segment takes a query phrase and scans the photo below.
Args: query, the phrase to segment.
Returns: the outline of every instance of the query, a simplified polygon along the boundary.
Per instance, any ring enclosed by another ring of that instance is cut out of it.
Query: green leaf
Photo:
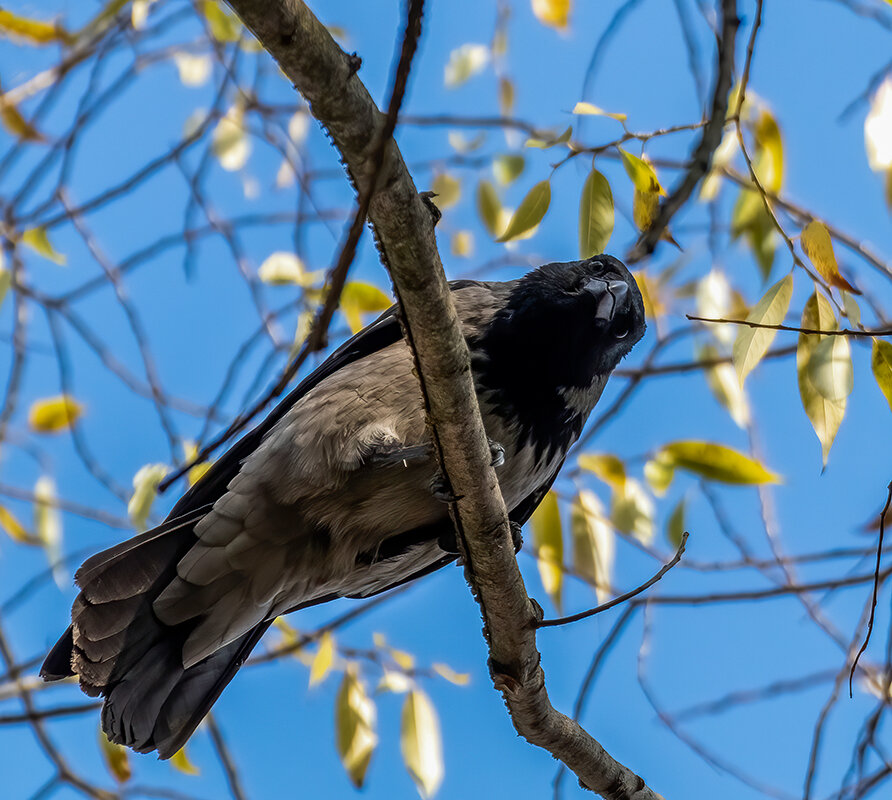
[[[666,196],[666,192],[660,183],[652,166],[645,160],[628,152],[621,148],[617,148],[621,155],[624,167],[635,188],[642,193],[655,193]]]
[[[524,144],[525,147],[539,149],[547,149],[560,144],[565,144],[570,141],[572,134],[572,126],[568,126],[561,134],[553,134],[545,139],[534,137],[528,138]]]
[[[533,229],[540,223],[548,209],[551,197],[550,181],[544,180],[532,187],[515,212],[503,234],[497,239],[498,243],[510,241]]]
[[[22,242],[29,247],[41,255],[59,265],[64,266],[67,260],[65,255],[58,252],[53,246],[49,240],[47,232],[44,227],[30,229],[25,231],[22,236]]]
[[[485,227],[494,238],[499,235],[499,220],[501,205],[494,186],[491,182],[482,179],[478,184],[476,196],[478,214]]]
[[[747,376],[762,358],[770,346],[776,334],[774,330],[741,326],[733,346],[733,360],[741,386]],[[781,324],[788,310],[793,291],[793,279],[791,273],[770,288],[760,300],[747,317],[747,321],[763,324]]]
[[[523,172],[525,165],[525,158],[521,155],[509,155],[497,156],[493,162],[493,173],[497,182],[502,185],[507,185],[515,181]]]
[[[146,529],[148,519],[156,494],[157,487],[167,474],[169,468],[163,464],[156,463],[143,466],[137,472],[133,479],[134,491],[128,503],[128,514],[136,530],[141,531]]]
[[[615,221],[613,197],[608,180],[598,171],[593,169],[585,181],[580,201],[579,220],[579,236],[580,258],[587,259],[596,254],[604,252],[613,231]]]
[[[530,519],[539,572],[543,587],[557,609],[561,609],[561,595],[563,576],[563,544],[561,520],[557,497],[554,491],[549,491]]]
[[[643,472],[646,480],[653,491],[658,496],[662,496],[666,493],[674,478],[674,465],[662,458],[658,457],[647,461],[644,466]]]
[[[732,484],[749,484],[780,483],[780,477],[767,469],[755,460],[727,446],[703,441],[686,440],[669,443],[661,449],[659,457],[677,468],[692,472],[708,480]]]
[[[573,562],[574,570],[594,585],[599,603],[607,602],[611,594],[611,576],[615,552],[615,536],[606,516],[604,508],[594,493],[583,489],[578,495],[571,506],[571,535],[573,547]]]
[[[797,374],[801,400],[806,413],[822,446],[822,463],[826,465],[830,450],[845,413],[847,398],[852,388],[853,377],[849,342],[845,337],[800,334],[797,349]],[[837,323],[832,307],[824,296],[815,292],[808,300],[803,311],[801,327],[822,330],[836,330]]]
[[[350,281],[345,285],[340,298],[340,307],[346,318],[353,334],[357,333],[363,326],[361,315],[368,313],[374,313],[386,310],[392,305],[392,300],[382,290],[368,283],[355,281]]]
[[[678,502],[671,513],[666,526],[666,534],[668,542],[674,547],[679,548],[685,529],[685,499],[683,496]]]
[[[404,762],[423,799],[430,798],[436,793],[443,779],[444,771],[441,736],[439,722],[436,712],[428,696],[420,690],[416,689],[408,693],[402,710],[401,719],[400,744]]]
[[[207,21],[212,37],[221,42],[237,42],[241,36],[242,26],[237,17],[216,0],[204,0],[201,5],[202,11]]]
[[[892,409],[892,344],[884,340],[874,339],[872,349],[871,365],[873,374],[880,389]]]
[[[617,488],[622,488],[626,480],[626,473],[624,462],[614,454],[583,454],[579,456],[577,462],[580,468],[592,473],[606,483]]]
[[[375,730],[376,726],[376,708],[374,702],[368,695],[364,684],[359,678],[355,667],[351,665],[345,672],[335,702],[335,724],[337,752],[352,783],[358,788],[362,787],[371,758],[378,741]]]

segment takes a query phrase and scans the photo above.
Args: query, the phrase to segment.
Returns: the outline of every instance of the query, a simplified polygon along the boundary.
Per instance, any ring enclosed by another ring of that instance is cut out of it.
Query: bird
[[[278,615],[339,598],[367,598],[418,578],[459,559],[445,481],[438,469],[410,349],[395,305],[337,349],[285,397],[258,426],[238,441],[180,498],[162,524],[87,559],[74,576],[80,591],[73,603],[70,626],[46,657],[40,675],[49,682],[76,675],[85,694],[104,697],[100,723],[110,741],[166,759],[178,752]],[[468,347],[475,389],[517,549],[520,529],[550,489],[614,368],[645,334],[644,305],[635,279],[620,261],[605,254],[580,261],[547,264],[506,282],[450,281],[451,293]]]

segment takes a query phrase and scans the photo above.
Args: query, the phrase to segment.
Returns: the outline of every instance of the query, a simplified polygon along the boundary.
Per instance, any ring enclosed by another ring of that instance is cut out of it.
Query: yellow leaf
[[[495,189],[493,185],[489,181],[483,180],[478,183],[476,196],[478,215],[489,233],[494,237],[498,236],[500,232],[499,227],[499,213],[501,209],[501,204]]]
[[[763,110],[755,126],[754,132],[756,144],[756,153],[754,161],[754,169],[763,187],[772,194],[776,194],[780,191],[783,179],[783,148],[781,136],[777,122],[770,112]]]
[[[633,479],[627,479],[622,489],[614,491],[611,506],[611,522],[618,531],[632,536],[644,544],[648,545],[653,541],[654,533],[653,523],[654,511],[653,501],[638,481]]]
[[[498,183],[502,185],[508,185],[518,178],[523,171],[525,166],[525,158],[521,155],[502,155],[495,158],[493,162],[493,173]]]
[[[24,527],[12,513],[5,506],[0,506],[0,526],[14,541],[25,544],[35,544],[35,541]]]
[[[871,169],[877,172],[889,172],[892,168],[892,76],[887,75],[874,94],[871,100],[870,110],[865,119],[864,127],[865,145],[869,164]],[[890,185],[892,185],[892,178],[888,178]]]
[[[874,339],[872,349],[871,365],[873,374],[880,389],[892,409],[892,344],[884,340]]]
[[[646,318],[655,319],[664,313],[666,309],[660,294],[660,284],[648,276],[645,270],[640,270],[633,273],[633,276],[638,286],[642,296]]]
[[[1,305],[6,296],[11,285],[12,277],[11,271],[3,267],[0,267],[0,305]]]
[[[803,407],[821,444],[823,465],[826,465],[830,449],[845,413],[847,398],[852,388],[852,367],[849,343],[845,337],[800,334],[797,349],[797,377]],[[822,330],[833,330],[837,328],[837,322],[832,308],[826,299],[816,292],[808,300],[803,311],[801,327]]]
[[[747,376],[759,362],[767,351],[775,337],[776,331],[769,329],[740,326],[733,348],[733,360],[741,386]],[[787,275],[766,292],[747,317],[747,321],[763,324],[782,324],[792,296],[793,284],[792,275]]]
[[[557,497],[553,491],[549,491],[543,500],[533,513],[530,520],[540,576],[543,586],[556,608],[561,609],[561,594],[563,575],[563,546],[561,520]]]
[[[22,236],[22,242],[34,250],[41,255],[59,265],[65,265],[67,260],[65,255],[59,253],[50,243],[46,229],[42,227],[26,230]]]
[[[30,44],[41,45],[52,43],[57,41],[67,44],[72,44],[75,38],[58,23],[52,23],[26,18],[4,9],[0,9],[0,31],[12,38],[21,39]]]
[[[780,476],[768,470],[757,461],[727,446],[703,441],[686,440],[673,442],[664,446],[660,451],[659,458],[677,468],[692,472],[708,480],[732,484],[749,484],[780,483]]]
[[[652,166],[645,160],[626,151],[621,148],[617,148],[621,155],[624,167],[635,188],[642,193],[654,193],[665,196],[666,192],[660,183]]]
[[[218,122],[214,129],[211,139],[211,149],[223,169],[230,171],[237,171],[244,167],[251,152],[251,143],[244,130],[244,112],[240,105],[233,105]]]
[[[178,771],[184,774],[195,776],[200,774],[200,770],[188,757],[185,746],[177,751],[170,759],[169,763]]]
[[[388,309],[392,304],[391,300],[383,291],[372,285],[364,282],[350,281],[344,287],[340,301],[340,307],[353,333],[357,333],[362,327],[361,314],[380,312]]]
[[[726,362],[706,369],[705,375],[707,383],[714,396],[728,411],[733,421],[740,427],[745,429],[750,421],[750,411],[748,402],[745,392],[736,375],[733,367]],[[709,361],[718,357],[719,353],[715,347],[710,345],[701,349],[698,355],[698,360]],[[714,327],[731,327],[729,326],[710,326]]]
[[[440,210],[445,210],[457,204],[460,199],[461,193],[461,181],[448,173],[440,173],[434,179],[431,186],[431,190],[437,195],[433,199],[435,203]]]
[[[206,461],[197,464],[188,470],[187,477],[187,481],[190,487],[198,482],[207,472],[214,462]],[[198,455],[198,448],[197,443],[191,440],[187,440],[183,442],[184,458],[187,463],[193,461]]]
[[[532,9],[534,14],[539,21],[545,25],[561,30],[566,29],[569,24],[569,17],[571,9],[571,0],[532,0]]]
[[[344,677],[339,688],[335,704],[336,749],[351,781],[357,789],[363,785],[367,769],[378,740],[375,732],[376,724],[376,706],[368,695],[364,683],[359,679],[355,667],[351,666],[345,672]]]
[[[82,416],[83,408],[80,404],[68,395],[59,395],[52,397],[44,398],[34,402],[29,409],[29,425],[35,432],[48,433],[58,432],[69,428]]]
[[[436,712],[428,696],[419,689],[409,692],[402,709],[400,739],[402,756],[407,769],[423,798],[430,798],[436,793],[443,779],[444,771],[441,736],[439,722]]]
[[[168,472],[168,467],[163,464],[156,463],[145,465],[139,469],[133,479],[134,491],[128,503],[128,514],[136,530],[141,531],[146,529],[149,515],[155,498],[157,488]]]
[[[403,672],[390,669],[384,667],[382,671],[382,676],[376,688],[376,693],[385,692],[390,692],[396,694],[402,694],[411,690],[414,684],[410,677]]]
[[[633,220],[635,224],[642,232],[647,230],[651,227],[659,212],[659,194],[656,192],[643,192],[636,188],[633,195]]]
[[[820,275],[831,285],[855,294],[861,294],[858,290],[854,288],[841,276],[833,249],[831,236],[825,224],[813,219],[803,230],[801,236],[801,242],[803,250]]]
[[[333,667],[335,654],[335,644],[334,637],[330,632],[326,632],[321,636],[316,653],[311,664],[309,682],[311,688],[321,683],[329,673]]]
[[[466,258],[473,254],[474,248],[474,238],[472,233],[467,230],[461,230],[455,232],[452,236],[450,242],[450,250],[452,254],[458,257]]]
[[[223,42],[235,42],[240,39],[242,28],[241,24],[237,17],[216,0],[204,0],[201,7],[211,33],[216,40]]]
[[[594,168],[585,181],[580,199],[579,220],[579,237],[580,259],[587,259],[596,254],[604,252],[614,229],[615,217],[613,196],[607,179]]]
[[[292,252],[278,251],[269,255],[261,265],[258,271],[258,276],[261,281],[270,285],[291,285],[306,286],[311,285],[317,280],[318,275],[314,273],[308,273],[302,260]]]
[[[627,120],[627,115],[623,113],[617,113],[609,112],[599,107],[587,102],[577,102],[571,113],[575,115],[592,115],[605,116],[621,122]]]
[[[470,675],[466,673],[459,673],[455,671],[450,667],[443,663],[433,663],[432,670],[446,680],[455,685],[462,686],[468,685],[470,681]]]
[[[606,518],[604,508],[594,493],[583,489],[577,496],[571,506],[571,533],[573,545],[573,565],[576,572],[587,579],[594,585],[599,603],[607,602],[611,594],[611,574],[613,567],[615,551],[615,536]]]
[[[105,733],[100,728],[99,735],[99,740],[102,753],[106,766],[111,774],[117,782],[123,784],[130,780],[131,776],[131,770],[127,748],[109,741]]]
[[[680,545],[685,529],[685,499],[683,496],[678,502],[671,513],[666,525],[666,533],[667,539],[672,546],[678,548]]]
[[[617,455],[602,453],[595,454],[583,454],[578,457],[578,463],[580,468],[592,473],[603,481],[616,488],[622,488],[626,480],[626,472],[624,463]]]
[[[504,117],[510,117],[513,111],[515,102],[515,94],[514,85],[512,81],[504,76],[499,79],[499,106],[500,114]]]
[[[506,229],[496,241],[501,242],[508,242],[535,228],[542,220],[549,207],[551,196],[550,181],[544,180],[533,186],[521,203],[511,219]]]
[[[666,493],[674,478],[674,466],[663,458],[659,458],[659,453],[657,458],[648,460],[645,464],[643,470],[646,481],[656,495],[661,497]]]
[[[0,120],[5,128],[13,135],[24,141],[33,141],[38,142],[45,141],[45,137],[30,123],[23,116],[15,104],[6,100],[3,95],[0,95]]]
[[[489,62],[490,52],[487,45],[468,43],[460,46],[450,53],[449,60],[444,70],[444,85],[448,88],[456,88],[484,69]]]

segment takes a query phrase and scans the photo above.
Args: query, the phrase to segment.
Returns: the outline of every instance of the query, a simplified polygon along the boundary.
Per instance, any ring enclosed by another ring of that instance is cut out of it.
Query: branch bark
[[[609,800],[655,800],[659,798],[636,774],[613,759],[579,724],[555,710],[549,702],[535,639],[535,626],[542,613],[528,597],[513,551],[505,505],[500,493],[478,407],[466,348],[437,249],[431,212],[418,193],[394,141],[388,141],[368,210],[383,261],[389,269],[402,310],[405,332],[414,353],[433,437],[445,473],[458,500],[452,512],[465,550],[466,574],[483,616],[493,683],[502,693],[516,730],[532,743],[544,748],[574,771],[583,785]],[[386,120],[356,74],[357,59],[344,53],[304,3],[297,0],[226,0],[310,104],[311,111],[329,132],[359,193],[367,192],[370,172],[369,158]]]

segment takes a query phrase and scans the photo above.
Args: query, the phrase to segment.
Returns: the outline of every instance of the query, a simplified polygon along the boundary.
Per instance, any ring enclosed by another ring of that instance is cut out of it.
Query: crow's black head
[[[599,255],[585,261],[546,264],[515,282],[507,301],[473,347],[478,380],[497,405],[504,406],[505,413],[519,418],[529,438],[536,440],[537,449],[551,450],[565,434],[575,439],[591,407],[585,409],[586,393],[590,391],[593,406],[610,373],[645,333],[644,305],[638,286],[626,267],[612,256]]]

